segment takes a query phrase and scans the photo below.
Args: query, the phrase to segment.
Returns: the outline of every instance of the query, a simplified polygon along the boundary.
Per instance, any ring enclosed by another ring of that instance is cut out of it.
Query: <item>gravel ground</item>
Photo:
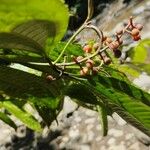
[[[58,126],[54,121],[50,129],[45,128],[42,134],[36,133],[30,130],[25,127],[17,120],[18,128],[16,132],[11,128],[2,122],[0,120],[0,134],[1,132],[0,141],[0,150],[150,150],[150,138],[128,124],[116,114],[114,112],[113,117],[108,117],[109,123],[109,127],[108,136],[104,137],[102,135],[102,128],[99,122],[99,117],[97,113],[93,111],[80,107],[76,111],[77,105],[68,98],[66,98],[63,110],[58,117],[59,124]],[[116,15],[116,18],[120,18],[120,20],[124,20],[121,18],[125,15],[122,12],[122,8],[129,7],[129,11],[125,13],[127,16],[132,14],[132,15],[136,16],[136,20],[140,22],[141,20],[144,24],[144,29],[142,35],[144,38],[149,37],[150,39],[150,32],[146,32],[150,30],[149,24],[150,22],[150,0],[146,1],[143,1],[135,7],[130,8],[129,6],[122,5],[122,1],[118,3],[120,15]],[[142,73],[139,77],[132,82],[144,89],[149,90],[150,88],[150,77],[146,73]],[[97,17],[95,23],[102,27],[103,27],[101,17]],[[108,7],[102,16],[106,15],[105,19],[107,20],[111,19],[111,16],[107,15]],[[114,19],[111,24],[112,30],[115,31],[115,26],[113,29],[113,25],[117,21]],[[85,32],[80,38],[85,39],[85,34],[87,37],[88,33]],[[105,30],[109,31],[110,26],[105,26]],[[89,32],[90,39],[92,37],[91,32]],[[108,14],[111,14],[112,9]],[[118,23],[117,26],[122,25]],[[134,0],[133,5],[135,1]]]

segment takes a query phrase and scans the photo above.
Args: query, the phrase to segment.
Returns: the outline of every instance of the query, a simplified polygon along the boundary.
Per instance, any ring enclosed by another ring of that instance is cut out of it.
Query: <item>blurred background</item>
[[[63,110],[60,114],[58,118],[58,125],[54,121],[49,131],[46,127],[42,134],[36,133],[23,126],[17,119],[18,125],[17,133],[12,129],[0,121],[0,150],[150,150],[150,139],[145,135],[136,129],[127,124],[127,123],[116,114],[113,114],[113,117],[108,117],[109,123],[109,129],[108,136],[102,138],[102,128],[99,122],[99,118],[97,113],[93,111],[82,108],[81,107],[77,109],[77,105],[69,100],[70,99],[66,97]],[[111,35],[115,32],[118,27],[123,25],[128,19],[132,15],[135,19],[135,21],[140,23],[144,25],[144,28],[141,34],[143,39],[150,39],[150,0],[94,0],[94,15],[92,21],[92,23],[105,32]],[[63,40],[67,40],[84,21],[87,15],[87,0],[65,0],[65,2],[68,6],[71,13],[68,29],[66,34]],[[146,73],[142,73],[139,77],[133,80],[135,84],[145,89],[150,90],[150,76]],[[95,35],[92,31],[84,32],[79,36],[80,42],[89,39],[94,39]],[[136,43],[134,43],[130,40],[126,39],[125,43],[126,49],[136,45]],[[150,50],[150,47],[147,48]]]

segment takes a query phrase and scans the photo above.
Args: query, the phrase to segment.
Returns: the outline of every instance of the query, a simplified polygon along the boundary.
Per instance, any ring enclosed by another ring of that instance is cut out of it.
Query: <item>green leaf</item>
[[[30,102],[31,102],[36,105],[40,107],[46,107],[52,110],[56,110],[57,106],[58,107],[60,100],[58,97],[55,99],[50,97],[48,98],[41,98],[40,101],[37,101],[37,99],[33,97],[33,98],[28,99],[29,101]]]
[[[32,117],[34,116],[32,116],[26,112],[22,110],[10,101],[4,101],[3,104],[4,108],[8,110],[8,111],[19,119],[30,128],[37,131],[41,131],[42,130],[41,126],[39,122]]]
[[[66,52],[65,50],[64,56],[65,56],[69,57],[67,59],[68,61],[72,61],[72,60],[71,56],[75,56],[75,57],[79,56],[83,56],[84,54],[84,52],[81,46],[82,45],[76,44],[68,44],[70,45],[66,48]],[[53,60],[57,59],[57,57],[58,57],[65,46],[67,42],[59,42],[51,52],[50,50],[50,58]],[[63,57],[62,56],[61,62],[63,61]]]
[[[17,127],[13,121],[5,114],[1,112],[0,113],[0,119],[8,125],[15,129],[17,129]]]
[[[0,66],[0,91],[3,91],[6,95],[14,97],[23,98],[35,97],[38,98],[46,98],[51,97],[55,98],[55,96],[60,95],[60,90],[62,82],[63,81],[59,80],[51,82],[47,82],[46,78],[39,77],[35,75],[25,72],[15,69],[8,67],[6,67]]]
[[[133,50],[129,51],[129,55],[131,58],[133,63],[150,63],[149,58],[148,59],[149,54],[148,47],[150,47],[150,40],[148,39],[144,40],[142,40],[138,45],[133,48]]]
[[[150,39],[146,39],[141,41],[140,40],[139,44],[130,50],[128,51],[128,55],[131,59],[131,63],[127,63],[123,65],[119,66],[118,67],[119,70],[123,72],[129,77],[132,79],[134,79],[134,78],[139,76],[143,71],[148,73],[149,74],[150,74],[149,67],[149,62],[150,64],[149,58],[150,54],[149,50],[150,44]]]
[[[127,120],[125,121],[129,123],[140,130],[144,133],[148,135],[149,137],[150,135],[150,129],[145,128],[145,126],[143,122],[142,123],[137,119],[135,118],[137,117],[135,117],[128,112],[126,111],[122,108],[116,104],[112,103],[109,103],[110,107],[114,110],[113,111],[117,112],[117,114],[121,116],[124,120]]]
[[[39,114],[42,118],[44,122],[47,126],[51,126],[49,125],[53,122],[52,121],[56,120],[57,116],[62,109],[63,101],[63,99],[59,98],[55,98],[57,99],[51,99],[53,100],[45,99],[40,101],[42,102],[37,102],[35,98],[35,100],[31,99],[33,100],[29,100],[33,102],[35,107]]]
[[[148,72],[146,73],[150,74],[150,64],[137,63],[136,65],[141,72]]]
[[[35,106],[35,107],[43,119],[46,124],[49,125],[56,117],[58,113],[57,112],[58,106],[60,105],[61,101],[57,99],[61,94],[61,89],[63,85],[61,79],[54,81],[47,81],[46,78],[37,76],[29,73],[18,70],[13,68],[0,66],[0,90],[3,95],[6,95],[6,100],[4,97],[4,102],[7,101],[7,97],[11,98],[16,99],[13,106],[14,110],[10,110],[10,108],[6,108],[14,115],[20,119],[21,119],[22,116],[17,116],[16,112],[20,113],[19,112],[18,108],[22,108],[18,102],[21,100],[26,102],[27,101]],[[29,121],[30,118],[28,118],[27,119],[28,115],[25,120],[22,120],[26,125],[32,129],[37,130],[25,121]],[[23,111],[22,114],[24,113]]]
[[[3,55],[4,54],[0,55],[1,64],[2,63],[9,63],[7,62],[11,63],[9,62],[16,63],[28,63],[26,62],[35,63],[40,63],[38,64],[42,63],[40,64],[48,62],[43,58],[41,57],[37,57],[25,55],[19,55],[15,54]]]
[[[58,77],[59,76],[59,72],[55,71],[57,70],[52,67],[47,63],[46,62],[44,58],[40,57],[25,56],[21,55],[17,56],[18,55],[0,55],[0,65],[4,65],[6,66],[11,64],[12,63],[18,63],[24,66],[29,68],[28,70],[34,69],[36,71],[34,72],[39,71],[42,73],[45,73],[45,78],[46,76],[47,75],[51,75],[55,77]]]
[[[102,76],[106,76],[106,72],[108,77],[109,76],[117,79],[118,79],[128,82],[129,82],[129,81],[125,73],[121,71],[120,70],[118,67],[114,67],[114,65],[106,66],[108,65],[104,66],[104,72],[102,72],[100,73],[104,75]]]
[[[99,114],[100,118],[100,121],[102,126],[103,132],[103,136],[106,136],[108,131],[108,126],[107,113],[106,108],[104,107],[97,106],[97,110]]]
[[[95,105],[97,104],[98,106],[99,102],[98,102],[96,97],[90,90],[90,89],[83,84],[79,83],[72,83],[64,89],[64,95],[66,95],[74,99],[80,100],[82,102],[91,104]]]
[[[108,77],[100,75],[98,75],[97,79],[95,78],[96,81],[98,81],[94,83],[97,84],[95,83],[99,82],[104,86],[107,88],[113,89],[119,92],[125,93],[132,97],[133,98],[134,98],[150,106],[150,94],[149,94],[146,92],[133,85],[132,84],[129,80],[123,80],[117,79],[117,75],[116,78],[112,77]]]
[[[9,33],[0,33],[0,49],[8,49],[23,50],[36,53],[38,54],[42,54],[43,48],[36,42],[31,39],[28,38],[20,35],[19,34]]]
[[[133,51],[134,51],[132,56],[131,59],[132,57],[132,62],[145,62],[145,60],[147,57],[147,49],[143,46],[145,45],[141,44],[139,45],[135,47],[134,47]]]
[[[149,123],[150,117],[150,107],[148,106],[150,103],[150,95],[135,87],[130,88],[130,86],[128,86],[118,80],[110,80],[110,79],[106,77],[106,78],[98,76],[98,77],[93,80],[97,81],[95,83],[95,85],[88,85],[91,90],[98,96],[106,102],[104,103],[108,103],[108,107],[113,110],[112,106],[109,104],[116,105],[120,109],[122,109],[121,113],[126,112],[129,114],[130,120],[129,124],[130,123],[141,130],[142,131],[149,136],[150,136],[150,121]],[[126,118],[128,118],[128,116],[125,117],[126,121],[128,122],[128,120]],[[119,83],[120,85],[120,90],[119,87]],[[118,113],[116,110],[113,111],[115,111]]]
[[[39,0],[12,0],[6,1],[2,0],[1,2],[0,9],[0,17],[2,21],[0,23],[0,31],[10,31],[18,25],[28,21],[33,20],[47,20],[51,22],[52,23],[55,30],[55,38],[53,35],[53,43],[49,42],[48,44],[47,42],[47,48],[46,52],[48,56],[49,54],[49,52],[57,42],[61,40],[64,35],[64,34],[66,31],[68,24],[69,15],[67,7],[64,5],[62,0],[43,0],[45,1]],[[52,41],[50,37],[48,40]]]
[[[140,73],[139,68],[136,67],[136,69],[133,65],[129,64],[127,65],[126,64],[119,66],[119,68],[118,69],[123,72],[129,77],[134,78],[139,77]]]
[[[15,27],[12,31],[13,33],[17,33],[24,36],[29,38],[37,42],[40,46],[44,48],[46,43],[46,40],[49,38],[51,38],[52,42],[51,40],[52,43],[56,35],[56,31],[57,25],[53,22],[46,20],[32,20],[27,22],[26,22],[19,25]]]

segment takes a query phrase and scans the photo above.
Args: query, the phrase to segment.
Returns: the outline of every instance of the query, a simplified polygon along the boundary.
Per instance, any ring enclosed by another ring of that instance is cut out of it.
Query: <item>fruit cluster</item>
[[[92,45],[92,46],[88,44],[83,47],[83,51],[86,53],[91,54],[98,49],[101,44],[102,49],[103,47],[107,47],[113,52],[114,56],[114,57],[119,58],[121,55],[122,54],[120,49],[119,48],[122,44],[123,42],[122,37],[124,33],[128,33],[132,38],[135,41],[137,41],[141,39],[140,32],[142,30],[143,26],[140,24],[135,24],[133,23],[133,19],[131,16],[128,23],[123,29],[119,29],[116,33],[115,36],[117,38],[113,39],[111,37],[105,36],[102,32],[102,38],[101,43],[96,43]],[[79,62],[81,70],[80,71],[80,75],[83,76],[88,75],[92,70],[92,74],[96,74],[99,70],[99,68],[98,67],[94,67],[95,62],[93,61],[95,60],[88,59],[85,64],[86,64],[83,68]],[[98,53],[98,55],[100,56],[101,62],[102,60],[104,64],[109,65],[111,62],[111,58],[107,55],[106,51],[104,52]],[[83,58],[84,57],[80,56],[75,60],[78,62],[83,59]]]
[[[129,32],[127,29],[126,31],[131,35],[133,40],[136,41],[140,40],[141,39],[140,32],[142,30],[143,26],[140,24],[133,24],[132,18],[131,16],[129,23]]]
[[[115,38],[112,38],[108,36],[105,36],[103,32],[99,30],[96,26],[90,25],[90,23],[85,26],[85,28],[89,28],[95,30],[98,35],[101,41],[92,43],[90,42],[87,44],[83,46],[84,56],[73,57],[73,62],[62,64],[63,67],[76,64],[77,65],[80,67],[80,75],[83,76],[90,75],[94,75],[98,73],[101,69],[103,64],[107,65],[111,64],[112,60],[111,56],[110,58],[110,53],[112,53],[115,58],[120,58],[120,57],[122,54],[120,47],[123,43],[123,39],[122,36],[126,33],[130,35],[134,41],[137,41],[141,39],[140,32],[141,31],[143,27],[141,24],[137,24],[133,23],[133,19],[131,16],[127,24],[121,29],[117,30],[115,34]]]
[[[90,59],[89,59],[82,63],[78,63],[83,59],[83,56],[79,56],[76,58],[74,58],[74,60],[76,63],[77,64],[80,66],[80,75],[83,76],[90,74],[97,74],[97,73],[99,70],[99,68],[94,66],[95,64],[94,60]],[[88,45],[88,47],[86,46],[84,47],[84,51],[86,51],[86,53],[89,53],[89,50],[92,51],[92,47]],[[84,66],[81,65],[85,64],[84,65]]]

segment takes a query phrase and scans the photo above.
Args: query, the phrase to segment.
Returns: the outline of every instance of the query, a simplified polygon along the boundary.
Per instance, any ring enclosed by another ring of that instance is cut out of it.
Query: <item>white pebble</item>
[[[80,150],[90,150],[90,146],[86,145],[80,145]]]
[[[113,138],[111,138],[106,142],[110,145],[114,144],[116,140]]]
[[[96,128],[98,131],[102,130],[102,128],[101,124],[98,124],[96,127]]]
[[[138,77],[140,78],[136,78],[133,82],[134,84],[142,88],[143,89],[150,89],[150,76],[149,76],[145,73],[144,72]]]
[[[91,110],[86,110],[85,114],[90,117],[95,116],[96,112]]]
[[[144,12],[145,8],[144,6],[141,6],[139,7],[133,11],[133,15],[138,15]]]
[[[125,146],[126,145],[113,145],[106,150],[127,150]]]
[[[88,126],[87,124],[87,130],[89,131],[95,126],[93,124],[89,124]]]
[[[75,117],[74,121],[77,122],[81,122],[82,119],[79,117]]]
[[[95,123],[95,118],[90,118],[85,120],[85,124],[88,124],[93,123],[91,124]]]
[[[126,135],[125,138],[127,140],[131,139],[134,135],[133,133],[130,133]]]
[[[93,131],[89,131],[87,134],[87,140],[90,142],[94,140],[94,135],[95,135]]]
[[[75,138],[79,136],[79,130],[75,129],[77,130],[71,130],[69,131],[69,135],[71,138]]]
[[[136,150],[141,150],[139,144],[139,142],[137,142],[133,144],[129,147],[129,149]]]
[[[64,99],[63,112],[65,114],[67,114],[74,111],[77,107],[77,104],[71,100],[67,95]]]
[[[69,141],[69,137],[63,137],[62,140],[64,142],[68,142]]]
[[[108,135],[111,135],[115,137],[119,137],[123,135],[123,131],[114,129],[110,129],[108,132]]]
[[[102,140],[102,137],[99,136],[95,139],[97,142]]]

